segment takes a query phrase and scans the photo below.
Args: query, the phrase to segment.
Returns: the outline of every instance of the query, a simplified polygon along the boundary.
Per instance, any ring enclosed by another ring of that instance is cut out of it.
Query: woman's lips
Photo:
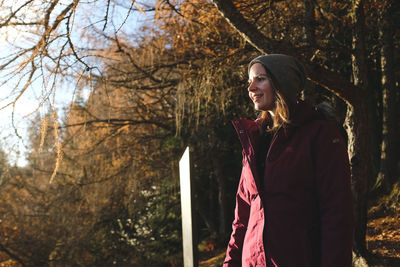
[[[260,98],[264,95],[260,94],[256,94],[258,95],[253,95],[253,97],[252,97],[254,102],[258,101],[260,99],[262,99]]]

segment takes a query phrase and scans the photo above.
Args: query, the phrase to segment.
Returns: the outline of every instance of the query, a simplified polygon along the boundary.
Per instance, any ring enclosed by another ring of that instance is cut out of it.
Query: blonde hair
[[[274,107],[272,111],[274,115],[273,118],[268,111],[262,111],[260,118],[261,119],[262,131],[266,130],[266,131],[270,132],[272,131],[276,131],[280,128],[284,128],[290,124],[290,110],[289,105],[285,97],[279,90],[278,85],[273,76],[266,70],[268,78],[270,82],[273,89],[274,101]]]

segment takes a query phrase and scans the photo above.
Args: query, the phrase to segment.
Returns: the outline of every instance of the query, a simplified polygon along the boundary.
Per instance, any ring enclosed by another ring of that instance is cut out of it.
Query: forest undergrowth
[[[369,254],[369,262],[370,266],[378,267],[395,266],[400,266],[400,187],[398,182],[393,188],[390,194],[382,197],[372,202],[368,213],[367,234],[366,241]]]

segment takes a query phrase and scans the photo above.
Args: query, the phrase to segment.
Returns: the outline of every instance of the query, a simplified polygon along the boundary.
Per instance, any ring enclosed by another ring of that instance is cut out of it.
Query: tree
[[[366,247],[365,236],[366,238],[367,210],[367,204],[368,184],[371,174],[371,152],[368,131],[369,133],[368,100],[363,102],[362,98],[368,91],[368,81],[367,77],[368,73],[366,59],[366,47],[364,38],[365,26],[364,8],[363,1],[352,1],[352,10],[351,12],[353,33],[352,44],[353,52],[352,59],[353,84],[360,87],[356,92],[357,96],[352,104],[351,102],[347,110],[346,124],[349,143],[348,149],[351,166],[354,201],[355,229],[355,248],[357,252],[359,251],[365,255]]]
[[[3,40],[1,44],[4,54],[0,60],[1,82],[2,87],[8,89],[8,96],[2,104],[1,109],[12,106],[13,110],[12,115],[14,117],[15,108],[18,101],[31,90],[35,91],[37,87],[42,87],[41,91],[36,93],[41,99],[38,104],[39,107],[45,103],[54,106],[56,92],[62,83],[70,84],[68,77],[72,77],[79,81],[82,75],[101,75],[102,69],[97,60],[109,44],[107,39],[108,35],[115,36],[124,31],[123,27],[127,24],[135,13],[154,11],[154,7],[135,1],[127,5],[123,0],[83,2],[79,0],[61,1],[27,0],[23,1],[1,1],[0,32]]]
[[[394,18],[394,11],[397,10],[393,1],[388,1],[383,5],[379,15],[379,34],[381,42],[381,47],[380,51],[381,55],[382,82],[382,96],[383,102],[382,113],[382,123],[383,125],[381,149],[380,180],[379,182],[383,183],[385,190],[390,192],[390,189],[396,181],[398,173],[396,165],[396,153],[395,149],[398,144],[396,136],[397,136],[398,128],[395,121],[396,107],[395,109],[396,98],[399,93],[395,85],[396,79],[394,65],[395,56],[394,33],[394,26],[393,22]]]
[[[3,252],[23,266],[28,266],[41,265],[46,262],[48,253],[54,243],[54,239],[59,235],[56,228],[49,228],[49,209],[53,207],[54,195],[47,195],[43,192],[49,187],[47,181],[49,179],[43,180],[43,176],[35,176],[36,180],[29,175],[30,171],[26,169],[19,169],[14,167],[10,172],[9,177],[0,192],[1,196],[1,208],[2,212],[1,216],[2,238],[3,241],[1,247]],[[40,142],[40,137],[38,136],[37,145],[41,143],[45,154],[50,152],[48,147],[53,145],[51,142]],[[41,162],[43,167],[43,159],[38,159],[37,163]]]

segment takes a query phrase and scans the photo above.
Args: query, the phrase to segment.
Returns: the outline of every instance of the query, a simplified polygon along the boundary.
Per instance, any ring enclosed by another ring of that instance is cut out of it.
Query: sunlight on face
[[[249,73],[249,83],[248,90],[250,99],[253,101],[256,110],[265,111],[269,111],[273,109],[274,105],[274,98],[273,89],[270,81],[267,75],[265,68],[260,63],[256,63],[251,66]]]

